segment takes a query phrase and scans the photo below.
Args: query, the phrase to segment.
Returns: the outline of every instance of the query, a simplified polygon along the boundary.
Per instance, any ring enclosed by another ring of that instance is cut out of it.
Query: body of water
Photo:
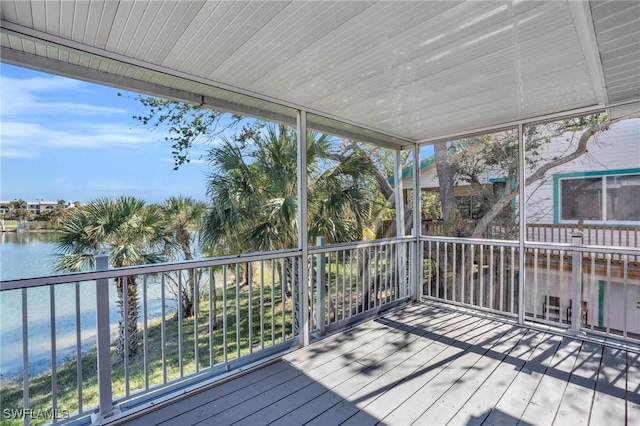
[[[66,284],[53,287],[39,287],[26,290],[26,306],[28,366],[30,376],[51,369],[52,351],[52,330],[55,330],[55,347],[58,364],[67,359],[77,357],[77,333],[79,316],[81,340],[81,351],[91,350],[95,345],[96,311],[95,282],[83,282],[76,284]],[[56,275],[55,268],[55,233],[12,233],[0,233],[0,280],[4,281],[16,279]],[[12,290],[0,292],[0,377],[5,378],[22,374],[24,364],[23,349],[25,341],[23,331],[23,290]],[[149,318],[161,316],[162,304],[159,284],[148,284],[148,304]],[[117,332],[119,313],[115,303],[117,299],[115,285],[109,285],[110,321],[113,333]],[[175,300],[166,300],[169,313],[176,310]],[[52,325],[52,297],[54,302],[55,329]],[[77,293],[80,301],[78,310],[75,303]]]

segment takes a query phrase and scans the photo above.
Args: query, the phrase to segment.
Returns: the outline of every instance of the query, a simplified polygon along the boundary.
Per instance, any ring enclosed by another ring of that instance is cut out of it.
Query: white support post
[[[581,295],[582,279],[582,252],[577,251],[573,251],[572,258],[572,286],[571,293],[572,297],[571,308],[571,331],[576,334],[580,332],[581,324],[582,294]],[[572,246],[577,247],[581,246],[583,241],[583,233],[579,231],[574,231],[571,236]]]
[[[421,162],[420,153],[420,144],[414,144],[413,183],[413,190],[414,194],[413,201],[413,229],[415,240],[415,256],[412,260],[414,278],[413,281],[413,295],[415,299],[420,300],[422,296],[423,286],[423,255],[422,244],[420,240],[422,232],[421,199],[420,166]]]
[[[395,150],[394,163],[394,193],[396,217],[396,236],[400,237],[404,236],[405,230],[404,210],[403,189],[401,153],[401,150]]]
[[[396,149],[394,159],[394,194],[396,217],[396,237],[403,237],[405,234],[405,225],[404,210],[403,189],[402,170],[401,151]],[[406,297],[406,292],[407,272],[406,268],[407,256],[406,244],[399,244],[397,252],[396,267],[399,272],[397,276],[400,280],[400,297]]]
[[[526,213],[525,208],[526,200],[525,195],[526,181],[525,158],[524,129],[523,122],[518,125],[518,169],[519,195],[518,200],[519,206],[519,260],[518,293],[518,321],[520,325],[524,324],[525,310],[525,301],[524,297],[525,289],[526,262],[525,253],[526,223]]]
[[[316,326],[319,335],[323,335],[325,332],[325,319],[326,289],[325,264],[326,259],[324,253],[317,254],[316,291]],[[318,246],[325,246],[325,237],[317,237],[316,244]]]
[[[111,344],[109,310],[109,294],[108,279],[96,279],[96,296],[97,304],[96,308],[97,346],[98,390],[98,401],[99,405],[97,411],[91,415],[91,420],[93,425],[98,425],[103,423],[105,419],[118,413],[119,409],[113,406],[112,393],[111,363],[110,344]],[[95,256],[96,271],[103,271],[108,270],[108,256],[104,255]]]
[[[308,193],[307,182],[307,122],[306,111],[299,110],[297,117],[297,128],[298,132],[297,145],[297,171],[298,179],[297,184],[298,202],[298,247],[302,252],[300,265],[299,282],[299,310],[298,315],[300,339],[300,345],[305,346],[309,344],[309,298],[308,265],[309,261],[308,254],[308,202],[307,197]]]

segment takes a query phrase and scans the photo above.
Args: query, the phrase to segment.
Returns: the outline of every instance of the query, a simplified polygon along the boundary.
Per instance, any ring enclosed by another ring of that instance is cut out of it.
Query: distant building
[[[26,210],[27,210],[34,215],[41,215],[54,210],[55,207],[58,206],[58,201],[50,201],[38,200],[36,201],[26,201]],[[10,201],[4,200],[0,200],[0,214],[9,214],[13,211],[11,202],[12,203],[17,200]],[[73,205],[69,202],[65,202],[62,208],[68,208]]]

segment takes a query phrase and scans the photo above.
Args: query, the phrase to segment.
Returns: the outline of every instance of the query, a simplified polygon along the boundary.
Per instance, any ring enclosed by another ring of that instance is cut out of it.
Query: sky
[[[201,161],[193,161],[174,171],[170,144],[164,140],[166,131],[146,128],[133,119],[133,115],[144,115],[146,110],[136,99],[137,94],[117,89],[1,63],[0,71],[0,200],[51,201],[59,200],[89,202],[99,197],[113,197],[121,195],[133,195],[152,203],[161,202],[171,195],[184,195],[205,201],[205,176],[208,166]]]

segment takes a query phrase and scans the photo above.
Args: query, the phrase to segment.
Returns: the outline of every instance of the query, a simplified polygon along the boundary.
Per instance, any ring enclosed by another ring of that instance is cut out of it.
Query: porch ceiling
[[[282,121],[293,121],[295,107],[319,114],[318,124],[335,117],[348,123],[341,128],[353,136],[360,132],[368,139],[385,139],[394,146],[489,127],[549,114],[640,99],[640,2],[622,1],[560,2],[523,1],[505,2],[462,1],[448,2],[329,1],[325,2],[251,1],[138,1],[1,0],[1,55],[2,61],[168,97],[210,105]],[[372,129],[388,136],[373,135]]]

